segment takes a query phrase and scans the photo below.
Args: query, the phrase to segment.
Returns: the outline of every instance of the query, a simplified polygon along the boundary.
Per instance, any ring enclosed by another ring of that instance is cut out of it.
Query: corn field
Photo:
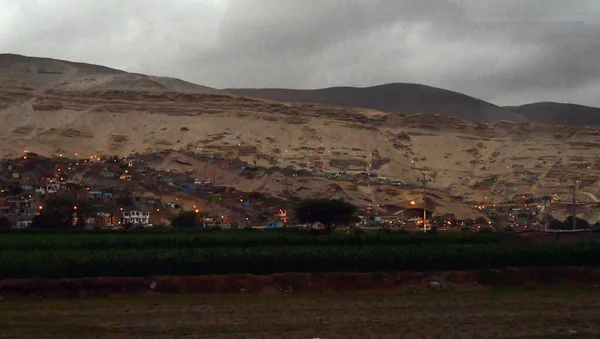
[[[536,266],[579,266],[600,264],[600,244],[586,243],[574,245],[543,245],[509,246],[494,244],[446,244],[392,245],[388,244],[322,245],[235,246],[177,247],[178,241],[188,244],[184,239],[162,243],[153,239],[156,244],[166,244],[166,246],[153,248],[141,238],[132,237],[130,244],[142,243],[142,247],[125,248],[123,244],[118,248],[106,247],[122,240],[101,241],[95,238],[83,238],[78,243],[74,238],[67,248],[57,249],[54,243],[46,247],[35,248],[14,246],[15,242],[2,242],[3,246],[14,244],[11,248],[3,247],[0,254],[0,279],[17,278],[65,278],[106,276],[135,277],[144,277],[160,275],[196,275],[241,273],[260,274],[295,272],[377,272],[407,270],[424,271]],[[86,240],[95,245],[85,249]]]
[[[124,249],[156,249],[160,248],[189,249],[213,247],[313,246],[390,245],[437,245],[460,244],[499,244],[499,238],[493,233],[442,234],[404,233],[388,233],[382,234],[374,233],[352,234],[314,235],[305,232],[286,232],[268,231],[250,232],[233,230],[220,232],[162,233],[129,233],[125,234],[113,233],[52,234],[0,234],[0,251],[13,250],[81,250],[85,249],[94,250],[105,249],[109,250]]]

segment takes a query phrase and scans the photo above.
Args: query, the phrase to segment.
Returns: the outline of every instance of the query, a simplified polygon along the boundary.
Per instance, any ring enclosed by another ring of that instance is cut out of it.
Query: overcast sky
[[[600,0],[0,0],[0,53],[12,53],[93,63],[134,72],[175,77],[212,87],[262,87],[317,88],[336,86],[369,86],[392,82],[413,82],[454,90],[502,105],[520,104],[536,101],[572,102],[600,107]]]

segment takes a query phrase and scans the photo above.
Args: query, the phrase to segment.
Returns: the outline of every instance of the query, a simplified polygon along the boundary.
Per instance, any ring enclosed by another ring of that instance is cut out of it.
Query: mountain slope
[[[0,87],[16,88],[35,91],[56,90],[81,91],[97,91],[118,90],[164,92],[173,92],[203,94],[219,94],[218,90],[167,77],[158,77],[132,73],[96,65],[44,58],[33,57],[11,54],[0,54]]]
[[[528,122],[528,119],[520,114],[463,94],[429,86],[405,83],[393,83],[383,85],[363,88],[351,87],[335,87],[323,89],[311,90],[269,89],[225,89],[227,92],[256,98],[288,102],[308,102],[374,109],[388,112],[416,114],[439,114],[467,120],[482,122],[492,122],[505,120],[519,122]]]
[[[245,191],[259,191],[279,196],[312,197],[347,197],[357,204],[391,204],[421,196],[418,179],[424,171],[434,178],[430,192],[446,200],[480,200],[487,196],[497,199],[511,198],[516,194],[570,194],[572,179],[581,180],[580,191],[600,194],[600,127],[572,127],[502,122],[486,124],[438,115],[410,115],[314,103],[285,103],[240,97],[172,79],[133,74],[97,66],[34,58],[3,56],[0,63],[0,156],[20,157],[25,149],[45,156],[70,155],[114,155],[147,154],[159,150],[171,150],[194,159],[219,158],[232,169],[216,171],[220,183]],[[195,177],[206,178],[206,162],[184,166],[171,161],[160,164],[164,170],[172,170],[178,165],[182,171],[192,170]],[[242,173],[240,161],[268,168],[273,174]],[[484,106],[495,112],[497,108],[470,98],[458,97],[458,104],[469,103],[465,107]],[[385,184],[360,177],[366,170],[377,174]],[[347,173],[348,179],[330,180],[324,173]],[[286,175],[276,168],[307,172],[311,175]],[[386,97],[393,99],[393,92]]]
[[[540,102],[525,105],[507,108],[528,118],[532,122],[546,124],[569,125],[577,126],[588,125],[600,126],[600,108],[585,106],[581,105],[550,102]]]

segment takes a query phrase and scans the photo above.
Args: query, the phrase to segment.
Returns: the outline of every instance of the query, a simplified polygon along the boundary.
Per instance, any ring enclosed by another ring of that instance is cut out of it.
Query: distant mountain
[[[581,105],[550,102],[540,102],[513,107],[504,107],[526,117],[533,123],[551,124],[580,126],[583,125],[600,125],[600,108],[585,106]]]
[[[277,101],[323,103],[351,107],[367,108],[398,113],[408,113],[439,114],[479,122],[493,122],[505,120],[515,122],[527,122],[554,125],[600,125],[600,108],[596,108],[578,105],[547,102],[535,103],[512,107],[500,107],[482,100],[459,93],[429,86],[405,83],[393,83],[382,85],[362,88],[356,87],[336,87],[312,90],[274,89],[224,89],[229,93],[257,98]]]
[[[424,85],[405,83],[393,83],[377,86],[360,88],[356,87],[336,87],[312,90],[272,89],[225,89],[226,92],[245,96],[276,101],[321,103],[351,107],[366,108],[398,113],[417,114],[437,114],[455,117],[461,119],[483,122],[492,122],[504,120],[519,122],[529,122],[527,118],[518,113],[460,93]]]

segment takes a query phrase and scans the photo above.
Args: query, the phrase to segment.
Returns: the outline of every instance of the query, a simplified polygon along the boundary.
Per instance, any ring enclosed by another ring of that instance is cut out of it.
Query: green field
[[[146,297],[127,297],[100,299],[60,300],[6,300],[0,303],[0,337],[25,339],[34,338],[225,338],[444,338],[524,338],[534,339],[599,338],[592,333],[599,333],[598,310],[600,306],[600,292],[593,288],[529,289],[514,289],[477,292],[419,293],[392,293],[314,294],[214,295]]]
[[[416,271],[478,269],[533,266],[579,266],[600,264],[600,243],[587,243],[564,245],[532,245],[510,246],[499,244],[498,238],[492,234],[350,234],[318,235],[305,232],[247,231],[172,233],[167,232],[116,234],[111,233],[87,234],[0,234],[0,279],[17,278],[54,278],[116,276],[191,275],[240,273],[261,274],[292,272],[378,272],[412,270]]]
[[[335,233],[330,235],[316,234],[309,231],[253,230],[205,231],[197,230],[193,231],[179,230],[147,230],[149,231],[115,232],[41,233],[33,232],[0,234],[0,250],[37,250],[46,249],[50,250],[85,249],[113,249],[194,248],[217,247],[296,246],[367,245],[412,245],[475,244],[499,244],[499,237],[492,233],[445,233],[441,234],[407,233],[367,233],[355,234]]]

